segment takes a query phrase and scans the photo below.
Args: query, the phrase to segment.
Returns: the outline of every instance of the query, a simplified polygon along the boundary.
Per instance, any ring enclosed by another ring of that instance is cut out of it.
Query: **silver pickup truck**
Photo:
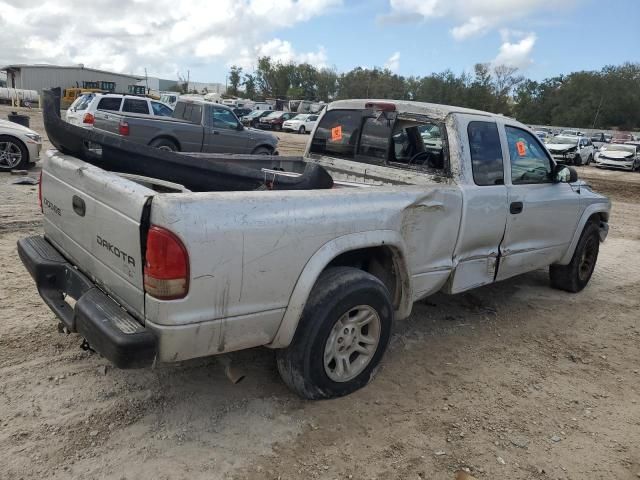
[[[191,184],[106,170],[59,151],[49,151],[43,165],[40,193],[44,220],[44,235],[18,241],[19,254],[36,282],[41,295],[70,331],[80,333],[94,349],[122,368],[178,361],[260,346],[276,349],[277,367],[285,383],[303,398],[316,399],[346,395],[370,382],[388,345],[393,321],[409,317],[413,303],[437,292],[454,294],[548,267],[551,287],[579,293],[589,281],[608,228],[610,201],[579,180],[573,168],[556,164],[546,148],[529,128],[510,118],[462,108],[404,101],[345,100],[331,103],[318,121],[303,158],[255,157],[241,162],[264,176],[264,188],[238,191],[192,191]],[[309,166],[322,167],[333,178],[333,188],[290,190],[273,188],[276,182],[298,178]],[[217,160],[228,166],[237,159]]]
[[[143,115],[120,113],[103,110],[96,110],[93,127],[125,137],[129,141],[170,151],[248,154],[261,154],[268,155],[276,153],[278,138],[274,135],[257,129],[244,127],[229,107],[190,97],[179,99],[171,117],[151,117]]]

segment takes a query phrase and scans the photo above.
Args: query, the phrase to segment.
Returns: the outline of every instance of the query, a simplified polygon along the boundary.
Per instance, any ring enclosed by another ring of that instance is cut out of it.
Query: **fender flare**
[[[400,276],[402,293],[401,291],[400,302],[395,314],[401,318],[408,316],[411,310],[411,289],[410,278],[405,255],[406,247],[403,239],[398,232],[391,230],[379,230],[354,233],[342,236],[328,242],[318,249],[307,262],[298,279],[289,299],[288,305],[278,329],[271,343],[266,346],[273,348],[283,348],[288,346],[292,340],[309,295],[320,274],[332,260],[342,253],[363,248],[386,246],[391,247],[397,271]]]
[[[608,203],[597,202],[588,206],[583,213],[578,223],[571,242],[567,250],[561,259],[557,263],[561,265],[566,265],[570,263],[573,256],[574,252],[583,230],[589,218],[594,214],[605,213],[608,220],[608,217],[610,208]]]

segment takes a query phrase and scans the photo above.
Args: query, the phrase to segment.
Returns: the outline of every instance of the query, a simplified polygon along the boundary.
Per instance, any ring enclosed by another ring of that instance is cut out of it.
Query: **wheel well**
[[[367,272],[378,278],[388,289],[394,308],[398,308],[400,304],[402,296],[402,285],[401,276],[396,261],[396,255],[391,247],[383,246],[371,247],[344,252],[333,259],[325,268],[340,266],[350,266]]]
[[[593,222],[598,224],[599,226],[600,222],[607,222],[608,220],[608,214],[605,212],[599,212],[592,214],[587,221],[586,224]]]
[[[266,144],[261,144],[257,146],[252,150],[252,153],[257,151],[258,149],[263,148],[269,150],[272,154],[274,150],[274,147],[270,145]]]
[[[2,134],[0,137],[7,137],[21,145],[23,147],[27,154],[27,161],[29,162],[31,161],[29,157],[29,150],[24,142],[20,139],[19,138],[9,134]]]
[[[149,143],[149,145],[150,145],[157,140],[166,140],[170,141],[176,145],[179,151],[181,150],[181,146],[179,141],[175,138],[170,136],[165,135],[161,135],[152,139]]]

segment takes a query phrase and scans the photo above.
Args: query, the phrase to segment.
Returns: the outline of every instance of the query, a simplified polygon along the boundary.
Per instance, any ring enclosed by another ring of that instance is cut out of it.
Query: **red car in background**
[[[280,111],[274,111],[269,114],[263,117],[258,121],[257,127],[261,129],[269,129],[278,131],[282,130],[282,124],[287,120],[291,119],[296,113]]]

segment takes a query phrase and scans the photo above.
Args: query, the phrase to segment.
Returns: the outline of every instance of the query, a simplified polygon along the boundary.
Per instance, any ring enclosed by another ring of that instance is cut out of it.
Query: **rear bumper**
[[[157,350],[157,340],[154,334],[139,323],[70,263],[42,236],[35,236],[18,240],[18,253],[23,263],[35,281],[39,293],[45,302],[71,332],[77,332],[85,338],[94,349],[120,368],[137,368],[151,365],[155,361]],[[73,307],[65,301],[66,295],[76,301]]]

